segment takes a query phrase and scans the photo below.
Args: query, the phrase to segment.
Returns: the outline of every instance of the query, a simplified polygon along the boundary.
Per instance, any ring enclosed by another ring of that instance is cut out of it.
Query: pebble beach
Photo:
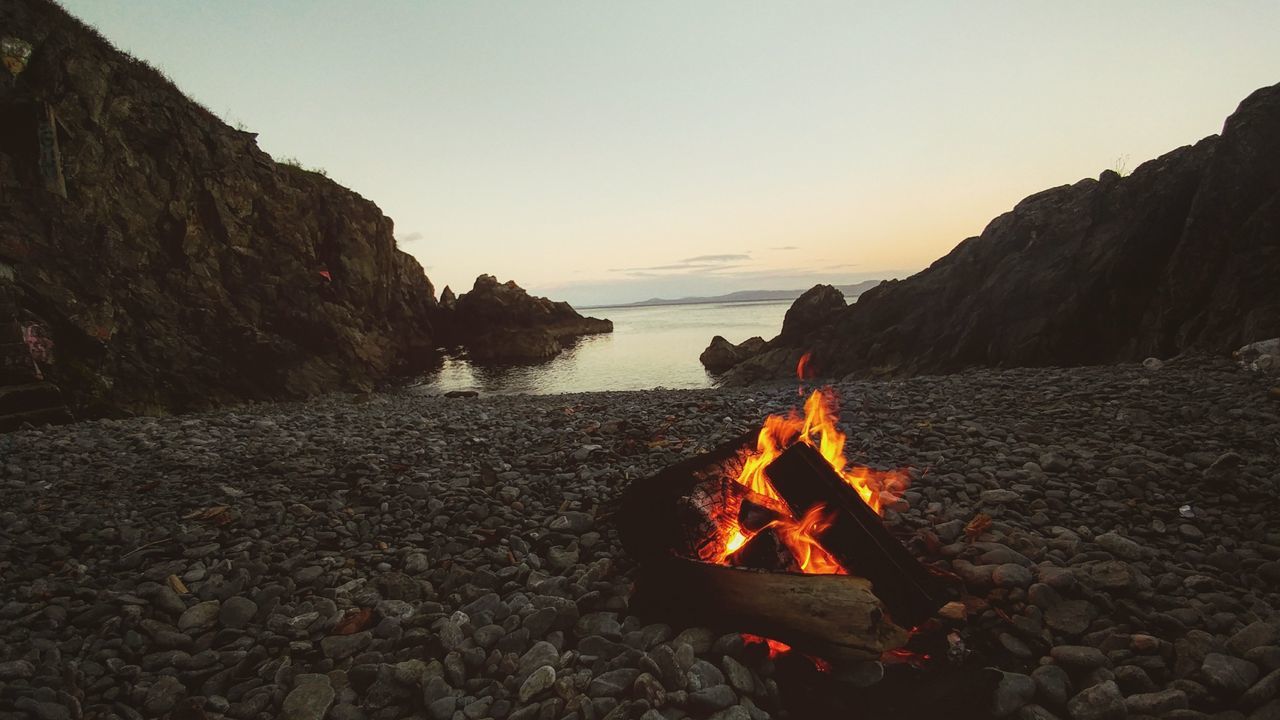
[[[626,485],[759,426],[764,417],[799,404],[795,384],[745,388],[446,398],[410,390],[248,406],[183,416],[93,421],[0,434],[0,718],[392,718],[552,720],[800,717],[787,704],[775,663],[727,628],[682,627],[629,613],[632,564],[610,522]],[[975,715],[1027,718],[1280,718],[1280,403],[1268,393],[1275,379],[1220,359],[1183,357],[1153,369],[1139,365],[974,371],[954,375],[835,382],[851,462],[908,470],[912,486],[884,517],[923,561],[958,578],[945,621],[1000,674],[990,703]],[[874,662],[854,672],[864,686],[878,677]],[[964,530],[980,513],[992,522],[977,535]]]

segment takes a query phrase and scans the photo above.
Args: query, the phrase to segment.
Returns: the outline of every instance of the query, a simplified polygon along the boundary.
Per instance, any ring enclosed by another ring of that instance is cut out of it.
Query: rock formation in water
[[[762,337],[756,336],[735,345],[722,336],[717,335],[699,357],[700,362],[709,372],[716,373],[725,371],[747,359],[754,356],[764,349],[766,344]]]
[[[1280,335],[1280,89],[1279,85],[1256,90],[1226,121],[1223,132],[1145,163],[1125,178],[1113,172],[1032,195],[925,270],[905,280],[884,282],[844,309],[831,305],[822,321],[800,333],[782,333],[756,355],[737,364],[724,378],[731,383],[790,376],[801,353],[811,351],[814,369],[821,374],[950,372],[973,366],[1030,366],[1098,364],[1172,356],[1191,349],[1225,353],[1248,342]]]
[[[481,275],[476,279],[472,290],[457,297],[451,312],[442,313],[443,323],[447,325],[452,340],[466,347],[470,359],[477,362],[529,362],[549,359],[558,354],[565,344],[580,336],[612,332],[613,327],[610,321],[580,315],[568,304],[530,295],[513,281],[499,283],[493,275]]]

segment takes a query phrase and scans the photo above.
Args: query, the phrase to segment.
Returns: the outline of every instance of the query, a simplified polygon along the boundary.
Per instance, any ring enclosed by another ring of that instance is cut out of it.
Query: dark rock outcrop
[[[843,294],[833,286],[820,284],[813,287],[796,299],[785,314],[780,339],[784,341],[801,340],[811,332],[823,325],[831,315],[845,308],[847,304]]]
[[[435,343],[430,318],[435,309],[432,287],[416,260],[396,248],[391,221],[372,203],[316,173],[275,161],[257,147],[254,134],[234,129],[182,94],[158,71],[113,49],[105,40],[47,0],[17,0],[0,5],[0,28],[34,45],[29,66],[14,81],[0,69],[0,118],[7,124],[0,148],[0,289],[13,300],[7,314],[29,313],[49,328],[59,359],[46,370],[77,406],[90,412],[158,412],[197,408],[229,401],[303,396],[335,389],[366,389],[394,373],[410,371],[433,359]],[[51,110],[56,119],[58,148],[66,197],[41,187],[38,161],[43,150],[31,118]]]
[[[442,323],[451,328],[451,340],[466,347],[471,361],[492,363],[540,361],[550,359],[559,353],[567,343],[580,336],[612,332],[612,321],[582,316],[568,304],[530,295],[513,281],[499,283],[493,275],[481,275],[476,279],[472,290],[457,297],[452,312],[440,312]]]
[[[727,383],[787,377],[795,365],[789,359],[812,350],[814,367],[822,374],[948,372],[974,366],[1031,366],[1101,364],[1171,356],[1190,349],[1224,353],[1251,341],[1280,335],[1280,94],[1280,85],[1255,91],[1226,122],[1223,132],[1145,163],[1125,178],[1113,172],[1032,195],[924,271],[904,280],[887,282],[864,293],[853,306],[828,312],[825,321],[801,334],[782,334],[762,353],[738,365],[726,377]]]
[[[700,355],[699,360],[706,370],[714,374],[723,372],[764,350],[766,343],[760,336],[750,338],[735,346],[722,336],[716,335],[705,351]]]

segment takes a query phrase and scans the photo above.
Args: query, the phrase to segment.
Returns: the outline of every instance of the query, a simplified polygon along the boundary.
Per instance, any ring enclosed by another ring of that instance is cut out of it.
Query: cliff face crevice
[[[1124,178],[1113,172],[1031,195],[923,271],[904,280],[882,283],[846,308],[833,308],[803,336],[780,336],[726,374],[729,383],[790,376],[799,353],[812,352],[813,366],[822,374],[951,372],[974,366],[1086,365],[1140,360],[1148,356],[1169,357],[1190,349],[1224,353],[1252,341],[1280,335],[1280,104],[1280,85],[1255,91],[1226,122],[1222,133],[1147,162]]]
[[[45,368],[76,407],[88,412],[152,412],[197,408],[235,400],[298,397],[335,389],[366,389],[390,375],[418,368],[434,360],[434,290],[416,260],[396,248],[392,222],[371,202],[318,174],[277,162],[257,147],[254,135],[230,127],[185,96],[157,71],[119,52],[56,5],[42,0],[17,0],[0,8],[0,28],[34,47],[26,70],[0,84],[0,106],[16,118],[48,107],[55,119],[66,198],[41,187],[37,136],[0,147],[0,325],[36,323],[49,328],[57,360]]]

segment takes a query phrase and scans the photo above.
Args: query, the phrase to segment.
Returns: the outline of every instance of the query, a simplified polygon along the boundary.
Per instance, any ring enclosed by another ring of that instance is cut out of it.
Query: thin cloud
[[[721,254],[717,255],[702,255],[684,259],[679,263],[719,263],[746,260],[750,258],[749,254]]]
[[[686,274],[696,272],[716,272],[738,267],[738,263],[751,259],[749,254],[715,254],[697,256],[686,258],[673,263],[660,265],[622,268],[611,268],[610,272],[622,273],[635,277],[652,277],[668,274]]]
[[[705,264],[701,265],[675,266],[658,266],[651,268],[616,269],[611,272],[618,272],[634,278],[650,278],[673,277],[696,275],[700,276],[729,274],[743,266],[737,265],[716,265]]]
[[[800,249],[798,246],[780,246],[778,247],[772,247],[769,249],[776,251],[794,251]]]
[[[396,238],[397,242],[401,244],[406,244],[415,242],[424,239],[425,235],[420,232],[412,232]]]

